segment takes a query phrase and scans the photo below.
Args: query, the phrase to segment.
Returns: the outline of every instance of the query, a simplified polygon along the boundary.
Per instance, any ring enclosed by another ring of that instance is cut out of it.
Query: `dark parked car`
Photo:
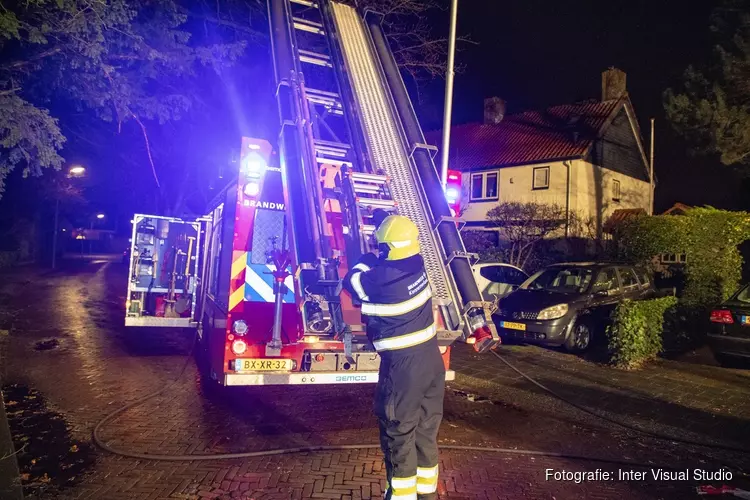
[[[711,327],[708,337],[709,345],[718,361],[722,364],[731,365],[736,360],[741,358],[750,359],[750,284],[747,284],[710,314]]]
[[[645,270],[629,265],[606,263],[574,263],[549,266],[533,275],[514,292],[500,300],[499,308],[494,317],[500,336],[506,339],[514,339],[554,346],[562,345],[571,352],[579,352],[588,349],[594,336],[603,334],[612,312],[619,302],[625,299],[651,298],[656,295],[652,280]]]

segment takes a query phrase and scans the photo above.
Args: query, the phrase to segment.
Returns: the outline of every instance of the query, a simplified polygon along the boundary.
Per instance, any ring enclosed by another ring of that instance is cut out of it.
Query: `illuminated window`
[[[493,201],[498,199],[499,195],[499,172],[490,172],[488,173],[484,173],[472,174],[471,179],[471,201]]]

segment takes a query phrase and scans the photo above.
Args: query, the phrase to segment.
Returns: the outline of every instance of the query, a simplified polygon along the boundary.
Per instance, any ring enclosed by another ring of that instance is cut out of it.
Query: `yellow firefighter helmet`
[[[418,239],[419,233],[417,226],[408,218],[400,215],[390,215],[381,223],[376,232],[376,237],[380,246],[384,245],[388,247],[387,260],[401,260],[416,255],[420,252],[420,248]]]

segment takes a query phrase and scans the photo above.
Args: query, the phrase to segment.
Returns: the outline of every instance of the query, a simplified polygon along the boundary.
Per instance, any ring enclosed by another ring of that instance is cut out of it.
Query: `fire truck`
[[[479,328],[498,336],[490,319],[491,305],[483,301],[470,268],[475,257],[466,252],[454,214],[460,191],[460,175],[449,176],[451,183],[444,193],[434,162],[435,148],[427,145],[377,12],[362,12],[346,4],[328,0],[269,0],[268,9],[280,128],[276,151],[267,140],[243,138],[234,181],[222,191],[203,218],[188,220],[143,214],[134,215],[125,325],[137,327],[197,327],[204,377],[223,385],[340,384],[377,382],[380,358],[367,340],[357,300],[341,290],[341,279],[362,254],[376,249],[374,216],[379,210],[408,216],[420,229],[420,245],[433,295],[433,309],[448,380],[455,376],[450,367],[451,346],[458,338],[469,343]]]

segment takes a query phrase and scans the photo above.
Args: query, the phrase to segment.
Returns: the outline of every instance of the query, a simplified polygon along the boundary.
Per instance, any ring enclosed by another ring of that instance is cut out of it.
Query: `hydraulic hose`
[[[100,433],[102,428],[130,409],[137,407],[168,390],[181,379],[190,363],[198,339],[197,332],[193,346],[177,376],[170,382],[159,389],[119,408],[108,414],[97,423],[93,431],[93,439],[96,445],[106,451],[116,455],[136,459],[162,461],[207,461],[231,459],[240,459],[267,456],[328,451],[338,451],[360,449],[380,449],[380,444],[361,443],[326,446],[328,445],[272,449],[237,453],[210,454],[200,455],[175,455],[140,453],[120,449],[109,445],[101,438]],[[603,463],[623,466],[643,468],[650,468],[655,465],[632,461],[608,459],[606,458],[537,450],[455,445],[440,445],[439,449],[461,451],[468,451],[530,456],[537,456]],[[665,469],[678,471],[678,467],[664,466],[659,466]],[[545,388],[549,392],[567,403],[571,403]],[[513,366],[495,353],[498,357],[515,370]],[[520,374],[535,383],[536,381],[516,370]]]

